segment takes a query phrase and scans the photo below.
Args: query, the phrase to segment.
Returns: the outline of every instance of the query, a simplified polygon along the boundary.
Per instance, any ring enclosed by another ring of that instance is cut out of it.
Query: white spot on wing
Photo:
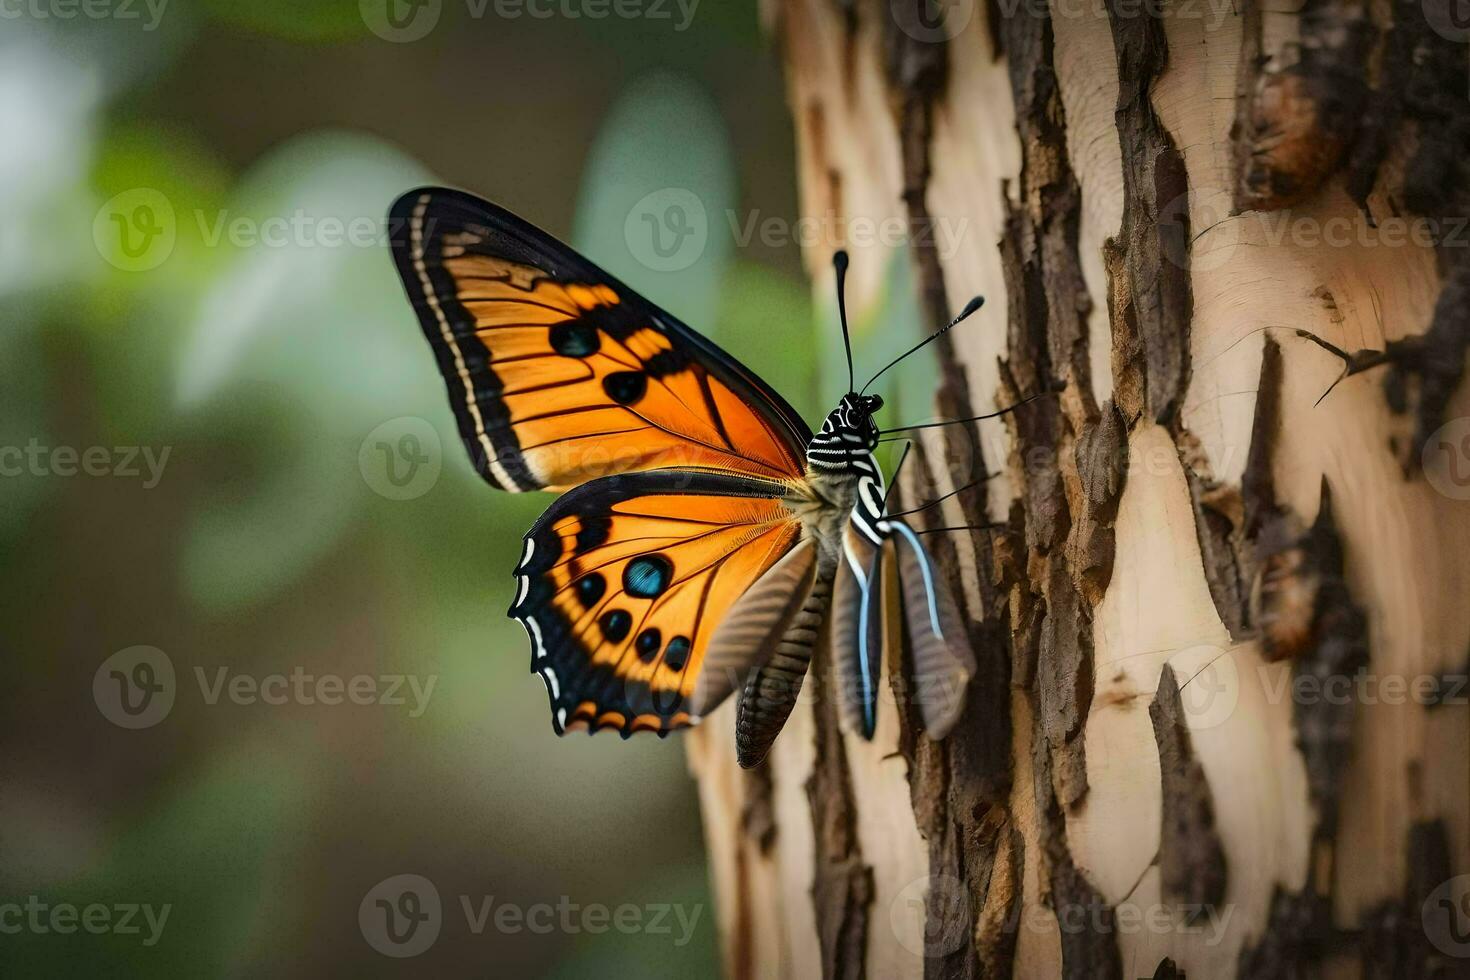
[[[553,700],[559,700],[560,694],[559,681],[553,668],[548,666],[541,668],[540,672],[543,679]]]
[[[538,624],[534,618],[528,617],[523,621],[532,640],[534,649],[533,652],[534,659],[540,660],[546,656],[544,645]]]

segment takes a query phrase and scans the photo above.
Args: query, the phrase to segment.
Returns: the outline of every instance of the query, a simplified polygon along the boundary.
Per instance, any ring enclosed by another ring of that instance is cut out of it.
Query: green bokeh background
[[[494,493],[477,480],[460,450],[441,383],[381,242],[387,204],[420,182],[457,184],[503,204],[564,238],[754,366],[815,422],[841,359],[829,303],[813,309],[796,244],[739,243],[731,222],[796,216],[792,131],[777,63],[752,4],[704,0],[683,31],[673,19],[508,18],[445,0],[433,31],[407,44],[368,30],[369,0],[167,2],[157,17],[140,1],[96,18],[46,0],[0,24],[0,447],[144,448],[168,455],[161,478],[24,473],[0,476],[1,636],[8,681],[0,690],[0,902],[170,904],[170,918],[155,946],[136,936],[0,931],[0,976],[701,976],[716,972],[718,953],[696,798],[679,739],[555,738],[520,627],[505,618],[521,534],[551,498]],[[458,905],[493,895],[498,903],[680,903],[701,915],[689,943],[666,934],[471,932]],[[407,675],[437,679],[427,707],[207,702],[196,677],[230,674]],[[358,927],[358,904],[377,881],[406,872],[431,878],[446,905],[439,941],[415,960],[391,960],[371,949]],[[165,651],[179,678],[175,707],[156,727],[133,731],[112,725],[93,702],[92,676],[112,653],[142,643]],[[694,192],[709,217],[703,253],[678,272],[639,263],[623,220],[644,195],[673,186]],[[371,432],[407,416],[438,432],[440,474],[427,491],[403,501],[376,492],[358,457]],[[130,220],[140,191],[166,203],[171,250],[130,261],[113,215]],[[858,326],[862,336],[884,322],[883,352],[911,338],[913,311],[890,304]],[[369,241],[337,242],[324,228],[374,228]]]

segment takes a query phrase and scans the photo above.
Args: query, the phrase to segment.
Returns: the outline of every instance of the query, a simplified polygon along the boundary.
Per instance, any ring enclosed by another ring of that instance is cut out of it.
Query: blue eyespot
[[[637,557],[625,566],[623,577],[623,587],[626,594],[636,598],[650,599],[662,594],[672,580],[672,563],[665,557],[658,554]]]
[[[691,649],[691,641],[685,636],[676,636],[669,641],[664,653],[664,665],[669,669],[676,672],[683,669]]]

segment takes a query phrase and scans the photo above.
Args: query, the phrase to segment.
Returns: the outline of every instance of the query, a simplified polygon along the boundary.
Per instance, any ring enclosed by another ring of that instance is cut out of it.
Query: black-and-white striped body
[[[958,611],[945,583],[939,580],[915,530],[887,513],[885,479],[873,455],[880,435],[871,415],[882,404],[880,399],[849,393],[829,416],[809,445],[807,478],[800,494],[786,501],[805,526],[801,543],[750,590],[715,637],[710,667],[749,660],[749,647],[758,646],[757,666],[740,684],[736,730],[738,759],[746,767],[760,762],[794,706],[825,622],[833,656],[832,689],[817,696],[836,698],[846,727],[871,739],[875,728],[883,645],[883,595],[885,552],[896,561],[913,652],[915,697],[932,735],[939,738],[950,729],[963,702],[961,694],[975,667]]]
[[[856,508],[869,531],[876,533],[876,523],[881,519],[884,494],[884,477],[873,455],[878,443],[878,430],[871,414],[883,406],[880,397],[848,393],[827,417],[807,448],[807,488],[811,498],[791,502],[793,507],[803,519],[807,537],[815,539],[823,558],[835,565],[844,527]]]
[[[807,478],[800,494],[786,501],[803,522],[804,569],[799,577],[801,594],[785,606],[777,593],[751,602],[752,607],[764,604],[769,621],[763,622],[767,646],[757,668],[743,685],[737,717],[737,749],[742,766],[759,762],[795,704],[823,625],[829,616],[834,585],[842,562],[842,538],[853,514],[861,510],[865,524],[875,529],[883,513],[883,476],[873,454],[878,442],[878,431],[871,414],[883,405],[879,397],[848,393],[828,416],[807,447]]]

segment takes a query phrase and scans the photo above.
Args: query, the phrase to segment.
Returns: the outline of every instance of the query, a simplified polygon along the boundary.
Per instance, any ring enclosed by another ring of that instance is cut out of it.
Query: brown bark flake
[[[1122,348],[1141,358],[1141,364],[1128,366],[1126,373],[1142,373],[1143,410],[1154,420],[1165,425],[1173,423],[1189,378],[1189,333],[1193,308],[1188,266],[1190,246],[1188,180],[1183,158],[1152,106],[1151,86],[1167,65],[1168,50],[1161,20],[1155,17],[1139,17],[1130,9],[1119,8],[1121,0],[1108,0],[1109,13],[1119,74],[1119,89],[1115,118],[1123,158],[1124,204],[1122,227],[1113,248],[1121,251],[1108,264],[1115,274],[1121,271],[1126,287],[1126,307],[1113,311],[1124,315],[1112,325],[1116,345],[1124,333]]]
[[[1185,905],[1187,913],[1200,914],[1223,903],[1227,880],[1226,858],[1216,827],[1212,793],[1200,761],[1195,757],[1181,699],[1178,681],[1172,668],[1165,664],[1149,712],[1157,745],[1162,787],[1162,819],[1158,861],[1164,895]]]

